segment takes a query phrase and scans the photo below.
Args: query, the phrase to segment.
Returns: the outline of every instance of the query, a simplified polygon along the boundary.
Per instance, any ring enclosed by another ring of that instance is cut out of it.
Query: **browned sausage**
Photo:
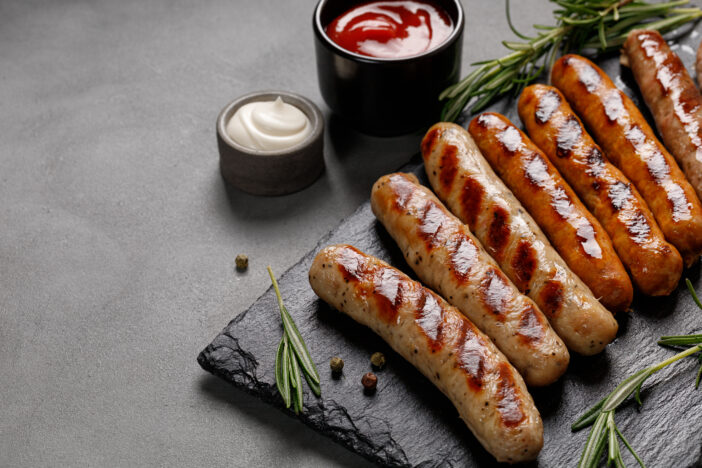
[[[676,159],[698,196],[702,199],[702,96],[693,81],[679,57],[669,47],[658,31],[635,30],[630,32],[624,45],[623,50],[646,103],[651,111],[659,131],[666,146]]]
[[[605,231],[597,220],[587,210],[567,183],[537,146],[504,116],[493,113],[484,113],[471,120],[469,130],[481,151],[496,172],[534,218],[571,269],[576,273],[608,309],[615,312],[627,309],[633,298],[633,286]]]
[[[688,267],[698,259],[702,250],[702,206],[695,192],[673,158],[657,139],[645,119],[628,96],[619,90],[605,73],[588,59],[575,55],[565,55],[553,65],[551,77],[553,84],[560,90],[583,121],[613,164],[619,168],[636,187],[648,205],[667,240],[677,248]]]
[[[569,357],[566,347],[550,326],[545,316],[529,298],[521,294],[480,245],[463,223],[450,213],[429,189],[419,184],[415,175],[396,173],[381,177],[373,186],[371,204],[374,213],[400,247],[408,263],[424,283],[438,292],[486,333],[519,371],[529,385],[547,385],[558,379],[567,368]]]
[[[586,355],[593,355],[603,350],[616,336],[618,325],[614,317],[594,296],[591,291],[569,267],[551,245],[545,235],[521,204],[495,173],[482,155],[468,132],[457,124],[442,122],[431,127],[423,139],[421,146],[426,172],[436,194],[458,218],[466,224],[519,290],[530,297],[547,317],[553,328],[571,350]]]
[[[629,270],[635,283],[644,294],[656,296],[668,295],[676,288],[682,272],[683,263],[680,255],[675,248],[666,241],[652,214],[638,192],[618,169],[610,163],[587,132],[562,95],[556,88],[539,84],[530,86],[523,91],[519,101],[519,114],[531,138],[546,154],[589,209],[606,229],[621,260]]]
[[[381,260],[367,255],[348,245],[335,245],[327,247],[319,252],[310,268],[309,281],[316,294],[329,304],[380,335],[391,347],[412,364],[452,401],[466,424],[480,442],[498,461],[514,463],[534,459],[543,445],[543,428],[540,416],[522,378],[492,342],[471,322],[439,296]]]

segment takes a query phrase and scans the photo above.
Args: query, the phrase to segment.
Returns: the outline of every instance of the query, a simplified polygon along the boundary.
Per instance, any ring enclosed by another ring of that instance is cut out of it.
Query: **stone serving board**
[[[414,277],[397,247],[374,217],[367,201],[279,279],[282,296],[309,348],[321,376],[322,398],[316,398],[305,385],[303,413],[298,416],[285,408],[274,381],[274,359],[282,328],[272,287],[247,310],[235,318],[197,357],[202,368],[232,383],[236,387],[258,397],[355,452],[380,465],[402,467],[466,466],[471,467],[494,467],[496,463],[471,434],[448,399],[374,333],[320,301],[309,286],[307,274],[314,257],[321,247],[335,243],[349,243],[392,264]],[[702,332],[702,315],[682,282],[677,291],[667,298],[636,297],[630,314],[619,314],[619,337],[600,355],[588,358],[572,355],[570,367],[564,377],[550,387],[531,390],[544,422],[544,447],[533,466],[546,467],[576,466],[589,431],[571,432],[570,425],[583,411],[606,395],[618,382],[635,371],[673,355],[675,351],[655,345],[659,336]],[[649,466],[702,467],[702,390],[693,389],[697,360],[690,357],[656,374],[644,387],[642,409],[629,402],[617,412],[617,424]],[[619,66],[615,55],[599,62],[621,88],[640,105],[642,101],[630,74]],[[377,350],[387,356],[387,366],[378,372],[378,392],[370,396],[363,393],[360,376],[371,370],[369,358]],[[675,49],[691,71],[699,36],[695,30],[682,35]],[[491,108],[518,123],[514,102],[504,100]],[[328,363],[332,356],[341,356],[346,364],[341,378],[332,378]],[[402,170],[417,173],[422,183],[428,184],[418,155]],[[683,273],[701,291],[699,264]],[[627,452],[624,459],[630,467],[636,463]]]

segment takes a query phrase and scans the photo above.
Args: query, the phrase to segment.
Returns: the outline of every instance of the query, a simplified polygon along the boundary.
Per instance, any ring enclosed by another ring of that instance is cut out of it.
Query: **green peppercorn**
[[[371,363],[373,367],[377,369],[381,369],[385,366],[386,362],[386,359],[383,353],[380,352],[376,352],[372,354],[371,359]]]
[[[339,357],[336,357],[336,356],[331,358],[330,363],[330,367],[333,373],[341,373],[343,369],[344,365],[344,361]]]
[[[240,255],[237,255],[235,260],[236,268],[239,270],[246,270],[248,266],[248,259],[247,255],[243,254],[238,254]]]
[[[364,388],[364,391],[369,392],[375,392],[377,385],[377,380],[378,380],[376,375],[370,372],[367,373],[362,376],[362,384]]]

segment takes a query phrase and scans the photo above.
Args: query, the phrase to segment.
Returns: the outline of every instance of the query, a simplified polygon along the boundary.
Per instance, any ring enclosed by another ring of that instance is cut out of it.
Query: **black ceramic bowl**
[[[457,82],[460,72],[464,15],[460,0],[436,0],[432,2],[444,9],[452,19],[454,29],[449,37],[437,47],[419,55],[395,59],[369,57],[351,52],[339,46],[327,36],[325,29],[335,18],[363,0],[320,0],[314,12],[313,21],[318,77],[322,96],[331,110],[362,132],[383,136],[393,136],[412,132],[437,121],[440,114],[441,104],[438,100],[439,94],[448,86]]]

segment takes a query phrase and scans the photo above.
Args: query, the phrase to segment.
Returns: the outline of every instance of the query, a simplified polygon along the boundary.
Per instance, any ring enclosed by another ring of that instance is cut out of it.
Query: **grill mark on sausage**
[[[463,320],[462,323],[458,342],[457,357],[457,365],[466,375],[469,386],[476,391],[480,390],[483,385],[486,364],[485,345],[467,320]]]
[[[405,211],[408,203],[414,194],[415,186],[403,176],[398,174],[393,174],[388,180],[394,185],[392,185],[395,195],[393,199],[394,208],[399,211]]]
[[[507,153],[511,155],[515,154],[523,145],[523,140],[521,135],[518,129],[511,125],[496,135],[498,141],[505,151]]]
[[[390,323],[396,319],[399,307],[402,303],[404,295],[403,290],[408,287],[407,282],[400,276],[398,272],[388,268],[383,268],[369,263],[364,255],[353,247],[347,246],[337,252],[336,265],[346,283],[352,282],[358,284],[373,284],[371,292],[377,304],[380,318]],[[359,291],[360,295],[367,295],[370,288],[361,287]]]
[[[530,242],[523,240],[519,242],[511,262],[511,266],[515,277],[515,284],[519,290],[523,292],[526,291],[536,269],[537,264],[535,251],[531,246]]]
[[[539,304],[542,311],[549,319],[554,318],[561,310],[564,300],[565,293],[563,285],[560,281],[552,280],[547,280],[539,292]]]
[[[428,132],[422,140],[421,147],[422,154],[426,157],[430,155],[435,147],[440,136],[441,132],[440,128],[435,128]]]
[[[468,224],[472,229],[476,226],[477,219],[481,211],[485,190],[481,183],[470,177],[466,177],[463,188],[460,195],[460,201],[463,213],[468,222]]]
[[[674,88],[673,97],[675,114],[682,125],[689,138],[691,144],[699,150],[702,145],[702,127],[696,115],[696,111],[702,106],[702,98],[697,90],[694,86],[687,86],[681,83]]]
[[[597,70],[587,63],[583,61],[579,60],[574,57],[568,57],[564,62],[565,65],[571,66],[575,65],[579,81],[585,88],[590,93],[594,92],[602,81],[601,77]],[[577,63],[577,65],[570,62],[573,61]]]
[[[651,228],[649,223],[645,216],[638,209],[633,215],[626,217],[624,221],[627,230],[633,241],[639,244],[644,244],[649,241],[651,234]]]
[[[624,106],[620,91],[617,89],[613,89],[603,98],[603,109],[606,119],[609,124],[614,124],[624,112]]]
[[[556,213],[562,220],[568,220],[572,215],[574,208],[570,198],[563,188],[556,183],[549,171],[549,167],[543,157],[538,153],[534,152],[531,158],[525,165],[525,175],[530,183],[543,191],[550,196],[551,200],[550,202]]]
[[[492,217],[488,231],[487,243],[495,257],[499,259],[504,254],[504,249],[508,243],[511,232],[508,222],[509,212],[501,206],[497,205],[492,208]]]
[[[676,222],[691,219],[691,210],[692,206],[681,186],[670,179],[664,186],[668,200],[671,206],[673,214],[673,220]]]
[[[678,57],[661,49],[668,49],[663,44],[664,41],[660,35],[649,32],[643,32],[637,35],[639,47],[647,57],[652,59],[656,65],[657,70],[656,79],[663,90],[663,94],[667,95],[674,91],[676,85],[679,85],[678,78],[684,68],[684,66]]]
[[[522,310],[518,328],[518,334],[521,341],[529,344],[540,341],[544,335],[544,325],[532,304],[530,304]]]
[[[506,311],[512,295],[512,291],[507,280],[502,272],[494,267],[490,267],[485,273],[480,283],[478,288],[481,301],[489,311],[493,313],[499,321],[504,321]]]
[[[608,196],[610,203],[615,211],[620,211],[630,204],[633,198],[630,184],[618,181],[609,186]]]
[[[374,287],[372,292],[378,307],[380,317],[387,322],[393,322],[397,317],[399,307],[402,303],[404,295],[404,287],[406,282],[400,276],[398,272],[388,268],[385,268],[377,270],[373,276],[373,283]]]
[[[603,175],[605,171],[605,162],[604,157],[600,149],[596,146],[592,146],[586,157],[587,166],[586,173],[591,176],[597,178]],[[600,190],[600,184],[596,180],[597,187],[595,187],[596,192]]]
[[[440,162],[439,171],[439,180],[441,185],[446,192],[449,193],[458,171],[458,161],[457,157],[458,149],[455,145],[446,145],[443,150]]]
[[[670,168],[663,154],[655,148],[653,151],[649,151],[646,160],[648,170],[652,177],[659,183],[670,177]]]
[[[495,122],[492,122],[496,117],[492,115],[483,113],[485,114],[483,114],[479,115],[474,121],[478,126],[484,129],[487,129],[489,125],[494,125]]]
[[[584,253],[589,256],[594,258],[601,259],[603,258],[601,247],[597,241],[594,226],[585,218],[583,218],[577,227],[576,234]]]
[[[539,188],[545,188],[544,185],[551,180],[547,165],[545,161],[538,153],[534,152],[526,163],[524,168],[526,177],[531,184]]]
[[[337,267],[344,278],[345,282],[352,282],[356,283],[361,281],[367,270],[366,263],[361,253],[356,249],[352,247],[347,247],[339,251],[337,259]]]
[[[631,143],[634,148],[642,157],[646,165],[648,172],[655,182],[659,184],[670,178],[670,168],[664,156],[659,150],[653,142],[649,140],[641,128],[637,125],[633,125],[626,130],[625,135],[626,139]]]
[[[501,362],[498,366],[498,375],[497,396],[498,400],[497,407],[502,423],[508,427],[514,427],[520,424],[526,417],[513,375],[509,364]]]
[[[580,124],[575,116],[570,115],[566,121],[559,128],[557,136],[557,144],[556,153],[559,158],[565,158],[570,157],[575,146],[580,141],[582,134],[582,129]]]
[[[561,103],[561,100],[558,93],[553,90],[549,90],[540,97],[538,105],[535,111],[535,120],[540,124],[544,124],[548,122]]]
[[[429,251],[438,245],[438,241],[437,236],[447,217],[443,210],[432,200],[426,200],[426,201],[421,210],[421,215],[417,228],[419,237],[423,239]]]
[[[478,248],[473,241],[466,236],[461,236],[450,250],[449,259],[451,266],[451,271],[454,277],[460,282],[467,282],[471,270],[478,260],[479,251]]]
[[[415,313],[415,321],[423,333],[427,336],[432,352],[438,352],[443,346],[443,338],[442,334],[444,319],[444,309],[435,296],[426,290],[422,290]]]
[[[646,166],[648,173],[655,182],[664,189],[671,208],[673,220],[676,222],[691,218],[691,204],[681,186],[673,180],[670,174],[670,167],[664,155],[660,150],[655,142],[650,140],[638,125],[632,125],[625,131],[625,137],[630,143],[643,160]]]

